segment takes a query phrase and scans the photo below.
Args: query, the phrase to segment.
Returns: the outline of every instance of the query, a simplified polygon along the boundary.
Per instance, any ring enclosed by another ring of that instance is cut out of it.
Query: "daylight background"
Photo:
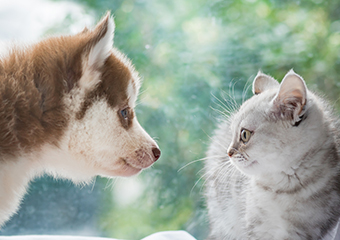
[[[32,184],[19,212],[1,231],[1,235],[26,234],[67,234],[111,237],[136,240],[158,231],[184,229],[200,240],[206,236],[208,229],[204,198],[204,184],[202,168],[204,156],[218,118],[223,110],[223,104],[230,105],[234,104],[230,96],[238,103],[251,96],[249,85],[259,69],[280,80],[291,68],[304,77],[309,87],[326,96],[338,111],[340,107],[338,99],[340,91],[340,2],[336,0],[325,1],[319,0],[284,1],[278,0],[176,0],[169,1],[157,0],[96,0],[59,1],[37,0],[0,0],[0,39],[4,41],[34,42],[43,37],[61,34],[72,34],[82,30],[83,26],[93,26],[109,9],[115,17],[116,29],[114,44],[131,59],[144,80],[137,108],[137,115],[142,125],[157,141],[162,151],[161,159],[151,168],[134,178],[110,180],[99,178],[92,185],[85,187],[75,187],[69,181],[55,180],[48,177],[37,179]]]

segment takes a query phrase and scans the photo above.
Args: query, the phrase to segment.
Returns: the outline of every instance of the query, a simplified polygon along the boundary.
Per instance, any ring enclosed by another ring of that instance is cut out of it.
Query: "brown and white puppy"
[[[112,47],[113,42],[114,22],[108,13],[93,30],[86,29],[82,32],[73,36],[52,37],[25,48],[13,47],[0,59],[0,226],[4,224],[17,209],[28,184],[31,179],[44,173],[57,177],[70,179],[75,183],[87,183],[95,176],[131,176],[152,165],[160,156],[160,151],[156,143],[143,129],[139,124],[134,113],[135,104],[140,86],[140,80],[130,61],[121,53]]]

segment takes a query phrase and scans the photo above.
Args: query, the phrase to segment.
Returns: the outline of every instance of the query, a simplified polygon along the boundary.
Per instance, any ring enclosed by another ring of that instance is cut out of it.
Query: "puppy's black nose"
[[[158,160],[161,154],[161,152],[159,148],[156,147],[152,149],[152,151],[156,162]]]

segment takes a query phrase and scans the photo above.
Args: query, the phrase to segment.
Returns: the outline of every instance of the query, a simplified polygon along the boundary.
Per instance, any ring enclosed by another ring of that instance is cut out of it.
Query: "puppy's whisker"
[[[96,176],[92,182],[91,192],[93,192],[95,185],[97,177],[96,179]]]

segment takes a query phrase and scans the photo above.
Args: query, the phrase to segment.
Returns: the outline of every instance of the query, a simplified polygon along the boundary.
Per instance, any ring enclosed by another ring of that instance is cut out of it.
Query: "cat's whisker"
[[[225,109],[224,111],[228,112],[226,113],[216,108],[210,107],[212,110],[216,112],[222,116],[226,118],[230,117],[229,116],[228,114],[231,114],[227,111]]]
[[[206,180],[207,182],[209,178],[210,180],[210,177],[215,173],[213,172],[215,171],[211,170],[209,171],[204,174],[196,181],[194,185],[191,189],[190,194],[191,195],[194,189],[200,181],[204,178],[205,178],[205,180],[202,185],[203,186],[205,186],[206,182]],[[209,175],[208,176],[208,177],[205,176]]]
[[[195,161],[200,161],[198,160],[203,161],[215,159],[224,158],[224,156],[220,156],[219,155],[212,157],[210,156],[206,158],[197,160]],[[201,174],[199,173],[203,171],[206,169],[203,168],[197,172],[197,174]]]
[[[230,173],[237,170],[235,167],[229,167],[227,170],[226,174],[224,175],[227,177],[231,177],[231,174]]]
[[[231,94],[229,95],[235,96],[235,86],[237,82],[238,81],[231,81],[229,85],[230,86],[229,90],[230,88]],[[233,84],[231,87],[232,82]],[[234,97],[233,99],[235,99]]]
[[[228,177],[230,171],[233,170],[234,167],[230,167],[232,166],[232,164],[229,160],[228,162],[224,162],[220,168],[216,173],[216,179],[218,179],[218,178],[221,174],[222,171],[226,170],[225,174],[224,172],[222,176],[223,177]]]
[[[225,99],[224,100],[223,98],[224,102],[214,95],[212,93],[212,96],[220,103],[216,105],[218,106],[224,111],[218,111],[224,116],[228,117],[228,113],[230,115],[231,113],[235,111],[235,108],[234,110],[233,105],[236,103],[232,103],[228,105],[226,104],[231,101],[229,101]],[[222,112],[225,111],[226,113]]]
[[[214,176],[214,180],[213,181],[215,185],[216,183],[216,182],[220,177],[222,175],[222,178],[226,178],[228,177],[228,173],[233,170],[233,167],[230,166],[232,165],[230,161],[226,162],[223,162],[222,166],[216,171],[216,175],[215,173],[214,175],[215,171],[211,170],[209,170],[213,172],[212,173],[209,177],[209,178],[206,178],[203,185],[204,187],[205,183],[211,178],[210,177]],[[226,171],[222,174],[221,174],[222,171]]]
[[[252,84],[249,84],[249,80],[253,78],[249,78],[246,83],[243,89],[242,98],[242,103],[246,102],[245,101],[245,98],[248,92],[250,87],[252,87]]]
[[[232,93],[234,90],[232,91],[232,88],[234,89],[234,87],[232,87],[231,86],[232,80],[229,85],[230,85],[229,89],[229,93],[228,93],[225,91],[221,91],[221,96],[225,102],[231,102],[230,106],[228,106],[228,108],[232,107],[233,111],[234,110],[238,109],[239,105],[234,96],[236,96]]]
[[[198,172],[198,174],[202,171],[206,171],[195,183],[190,192],[191,193],[198,184],[203,178],[205,178],[204,183],[203,181],[202,187],[205,186],[206,182],[211,178],[213,177],[214,173],[214,171],[213,170],[207,171],[207,170],[205,167]],[[221,158],[225,156],[215,155],[217,156],[211,156],[198,160],[205,160],[217,158]],[[229,166],[230,164],[229,160],[228,162],[224,162],[223,165]],[[201,187],[200,192],[202,189]]]
[[[213,156],[209,157],[205,157],[200,159],[194,160],[186,164],[176,171],[179,172],[183,170],[183,169],[194,163],[200,162],[208,159],[217,157],[219,156]]]
[[[200,175],[201,173],[202,172],[206,170],[207,169],[203,168],[199,170],[196,174],[196,175]]]
[[[221,105],[218,105],[222,107],[220,108],[227,109],[228,109],[228,106],[221,100],[213,94],[210,94],[214,97],[213,98],[217,100]]]
[[[236,84],[241,80],[236,80],[238,81],[232,81],[231,80],[230,85],[231,96],[235,96],[233,97],[232,98],[234,102],[236,106],[237,105],[238,105],[235,97],[236,96],[235,93],[235,88]],[[232,83],[233,82],[233,84],[231,88],[231,83]]]

